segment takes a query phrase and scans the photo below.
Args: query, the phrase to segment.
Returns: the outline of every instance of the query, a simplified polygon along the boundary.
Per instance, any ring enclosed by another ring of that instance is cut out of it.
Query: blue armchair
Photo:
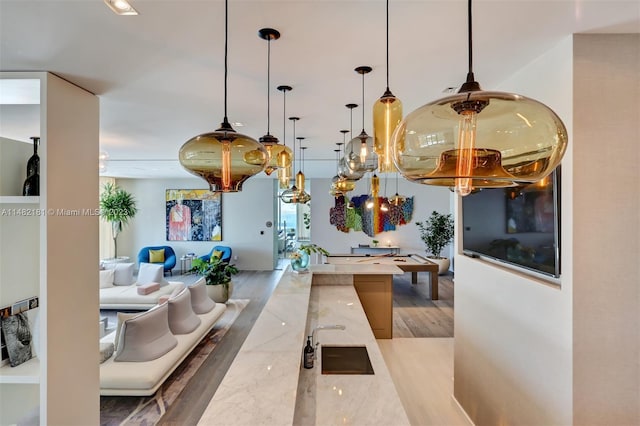
[[[206,254],[207,255],[200,256],[200,259],[206,262],[209,262],[211,257],[215,251],[219,251],[222,252],[221,260],[226,263],[230,263],[232,256],[232,250],[230,247],[226,246],[214,246],[210,253]]]
[[[138,255],[138,263],[150,263],[150,257],[149,250],[159,250],[164,249],[164,273],[169,272],[172,276],[172,270],[176,265],[176,255],[172,247],[168,246],[148,246],[141,249]]]

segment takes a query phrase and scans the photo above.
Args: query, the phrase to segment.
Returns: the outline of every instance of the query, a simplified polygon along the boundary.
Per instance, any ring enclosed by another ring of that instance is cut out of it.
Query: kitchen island
[[[385,275],[401,274],[402,270],[392,265],[371,265],[367,267],[343,265],[314,265],[309,274],[296,274],[287,269],[256,322],[200,420],[199,424],[251,425],[334,424],[350,424],[409,425],[408,420],[352,282],[356,275]],[[322,345],[365,345],[375,374],[371,375],[323,375],[320,370]],[[315,335],[320,343],[314,369],[305,370],[302,366],[302,353],[306,338],[315,326],[321,324],[343,324],[346,330],[322,330]]]

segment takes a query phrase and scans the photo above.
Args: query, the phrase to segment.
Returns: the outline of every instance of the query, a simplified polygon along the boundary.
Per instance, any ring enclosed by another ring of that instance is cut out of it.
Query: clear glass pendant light
[[[347,143],[345,150],[346,154],[345,157],[348,168],[353,172],[360,172],[364,173],[376,170],[378,163],[378,157],[374,149],[374,140],[368,135],[364,129],[364,109],[363,107],[362,122],[362,130],[360,134]],[[368,66],[359,66],[354,70],[362,76],[362,100],[364,105],[365,94],[364,93],[364,76],[371,72],[372,68]]]
[[[347,152],[346,143],[345,146],[344,156],[340,160],[338,167],[338,175],[348,180],[356,182],[364,176],[365,172],[360,170],[356,171],[350,169],[347,163],[349,155],[353,155],[352,149],[353,145],[352,144]],[[350,113],[350,131],[341,130],[341,133],[343,133],[343,142],[344,142],[347,131],[350,135],[351,138],[353,134],[353,109],[357,107],[357,104],[350,103],[345,105],[349,109]]]
[[[179,162],[187,171],[204,179],[209,185],[209,189],[214,192],[237,192],[242,190],[242,184],[249,178],[263,171],[267,165],[268,159],[267,152],[263,145],[250,137],[236,132],[229,123],[227,115],[228,47],[228,0],[225,0],[225,30],[224,65],[224,116],[223,121],[217,130],[196,136],[187,141],[179,150]]]
[[[472,68],[472,4],[468,1],[469,66],[466,80],[457,94],[428,103],[409,114],[400,124],[394,133],[392,147],[394,164],[406,179],[420,183],[454,188],[462,196],[481,188],[507,187],[538,181],[551,173],[559,164],[566,150],[568,139],[566,128],[559,117],[547,106],[537,101],[517,94],[483,91],[475,80]]]

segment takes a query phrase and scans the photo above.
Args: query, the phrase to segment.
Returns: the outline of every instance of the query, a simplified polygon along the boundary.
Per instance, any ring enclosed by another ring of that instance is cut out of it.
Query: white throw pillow
[[[168,305],[164,304],[124,321],[118,340],[116,356],[114,358],[114,362],[141,362],[153,360],[159,358],[177,346],[177,338],[170,332],[168,321]]]
[[[144,285],[156,282],[160,284],[160,286],[165,286],[170,283],[164,279],[164,269],[163,265],[159,264],[144,263],[140,263],[140,265],[136,282],[137,285]]]
[[[105,265],[106,269],[114,269],[114,277],[113,284],[117,286],[122,285],[122,286],[129,285],[135,283],[134,274],[135,263],[110,263]]]
[[[169,328],[174,335],[184,334],[188,334],[194,331],[201,323],[201,319],[194,312],[191,305],[191,297],[190,292],[186,289],[185,289],[174,297],[170,298],[168,302],[168,316]]]
[[[113,287],[113,284],[115,275],[115,271],[113,270],[101,270],[99,271],[100,279],[100,288],[108,288]]]
[[[207,293],[205,279],[201,278],[194,284],[188,287],[191,295],[191,304],[194,312],[199,315],[207,313],[211,311],[215,307],[216,303],[209,297]]]

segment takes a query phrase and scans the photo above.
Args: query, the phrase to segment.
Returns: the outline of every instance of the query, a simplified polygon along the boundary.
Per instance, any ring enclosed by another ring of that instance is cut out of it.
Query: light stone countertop
[[[365,269],[326,268],[342,265],[313,265],[311,274],[296,274],[287,269],[264,308],[200,420],[198,425],[283,425],[302,424],[306,425],[351,424],[409,425],[408,420],[353,286],[311,286],[312,276],[316,274],[351,275],[355,273],[371,274],[375,273],[394,274],[399,272],[380,265],[370,265]],[[314,369],[307,370],[302,367],[302,352],[310,324],[345,324],[346,330],[322,330],[316,334],[321,344],[341,344],[366,345],[375,375],[322,375],[320,369],[320,352]]]

